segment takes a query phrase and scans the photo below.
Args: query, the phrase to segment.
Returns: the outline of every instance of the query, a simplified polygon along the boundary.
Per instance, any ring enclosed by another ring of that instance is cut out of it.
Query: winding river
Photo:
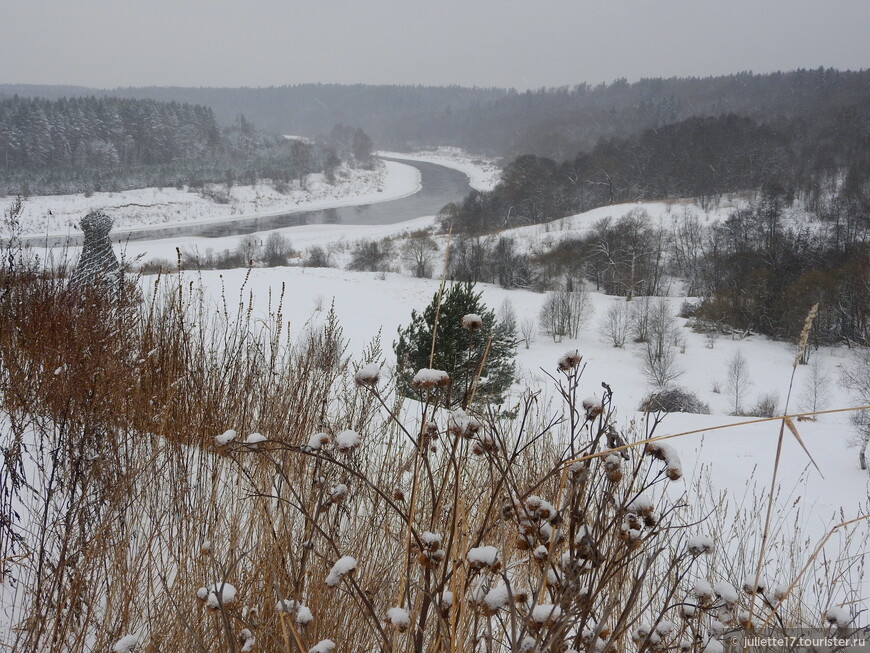
[[[458,202],[471,190],[467,176],[457,170],[430,163],[405,160],[388,159],[417,168],[421,175],[421,190],[404,198],[376,203],[317,210],[303,210],[211,222],[199,221],[191,224],[126,230],[113,234],[113,240],[136,241],[146,241],[190,236],[195,237],[214,238],[265,231],[288,227],[322,223],[357,225],[393,224],[423,216],[434,215],[449,202]],[[53,247],[66,245],[76,246],[81,244],[81,235],[58,237],[31,237],[24,239],[28,242]]]

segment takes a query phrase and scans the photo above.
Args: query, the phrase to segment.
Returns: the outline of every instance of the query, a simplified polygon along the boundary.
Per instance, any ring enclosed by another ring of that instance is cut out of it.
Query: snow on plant
[[[333,653],[336,649],[336,645],[331,639],[325,639],[320,641],[308,650],[308,653]]]
[[[603,409],[603,405],[601,399],[593,396],[590,396],[583,400],[582,405],[587,421],[593,420],[600,415]]]
[[[138,635],[132,634],[134,635],[127,635],[123,637],[115,643],[112,649],[113,653],[130,653],[140,642]]]
[[[243,653],[249,653],[255,650],[256,642],[256,638],[249,629],[246,628],[240,631],[238,639],[241,644],[241,649],[239,650]]]
[[[336,485],[330,490],[329,497],[329,503],[336,504],[343,503],[347,497],[349,492],[348,486],[342,483]]]
[[[237,437],[237,432],[232,429],[228,429],[219,435],[215,437],[215,442],[217,446],[223,446],[227,444],[233,440]]]
[[[426,368],[418,370],[411,382],[411,386],[415,389],[419,390],[424,389],[429,389],[447,386],[450,382],[449,376],[446,371]]]
[[[220,582],[208,587],[201,587],[197,592],[197,596],[200,600],[204,601],[207,608],[215,610],[220,609],[224,606],[229,605],[235,602],[237,595],[237,591],[233,584],[224,582]]]
[[[400,607],[393,607],[387,610],[386,619],[388,624],[400,632],[404,632],[410,624],[410,616],[407,610]]]
[[[562,613],[562,608],[557,605],[549,604],[539,604],[532,609],[530,616],[532,621],[539,624],[551,623],[559,619]]]
[[[302,627],[313,621],[313,613],[309,608],[301,603],[291,599],[281,599],[276,602],[275,609],[276,612],[290,615],[294,617],[294,621]]]
[[[739,600],[739,596],[736,589],[729,583],[725,581],[717,581],[712,587],[713,590],[717,597],[718,597],[728,605],[732,605],[737,604]]]
[[[687,548],[690,553],[695,556],[698,556],[712,551],[714,544],[713,540],[710,537],[701,535],[697,535],[689,538],[687,542]]]
[[[360,368],[356,373],[354,379],[356,384],[360,386],[376,386],[380,378],[381,366],[376,362],[372,362]]]
[[[483,318],[477,314],[471,313],[463,316],[460,321],[462,328],[474,331],[480,330],[483,326]]]
[[[355,431],[349,429],[339,433],[336,437],[335,442],[336,450],[342,453],[349,453],[355,450],[361,443],[361,436]]]
[[[501,565],[496,547],[492,546],[483,546],[470,549],[467,553],[466,557],[472,569],[488,569],[492,571],[498,571]]]
[[[245,441],[245,444],[252,445],[256,445],[261,443],[267,441],[267,438],[263,435],[257,432],[255,432],[248,435]]]
[[[489,590],[483,599],[483,603],[490,613],[494,613],[503,608],[509,603],[511,594],[509,586],[505,582],[500,582]]]
[[[304,448],[310,452],[314,452],[318,451],[323,447],[329,445],[331,442],[331,437],[326,433],[322,432],[318,432],[311,435],[307,443]]]
[[[325,580],[326,585],[333,587],[337,586],[343,578],[354,573],[357,568],[357,563],[356,559],[350,556],[343,556],[334,564]]]
[[[853,620],[848,611],[841,607],[833,606],[826,611],[825,618],[827,622],[840,628],[845,628],[851,624]]]
[[[649,442],[645,448],[644,453],[666,463],[665,472],[668,478],[672,480],[679,480],[682,476],[682,468],[679,456],[674,448],[669,444],[662,442]]]
[[[482,422],[474,416],[470,415],[462,408],[451,411],[448,417],[448,431],[458,437],[467,438],[471,438],[477,434],[482,426]]]

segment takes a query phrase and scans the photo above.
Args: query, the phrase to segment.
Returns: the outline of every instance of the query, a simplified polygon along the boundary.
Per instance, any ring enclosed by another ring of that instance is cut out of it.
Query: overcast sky
[[[520,89],[661,76],[713,75],[748,70],[759,72],[823,66],[847,69],[870,68],[870,0],[436,0],[0,0],[0,83],[72,84],[99,87],[154,85],[211,86],[263,86],[313,82],[512,86]]]

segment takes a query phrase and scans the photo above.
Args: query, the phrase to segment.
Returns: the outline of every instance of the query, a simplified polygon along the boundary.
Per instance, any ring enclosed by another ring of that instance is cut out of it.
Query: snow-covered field
[[[360,273],[341,270],[291,267],[252,270],[246,284],[244,270],[198,272],[207,293],[217,302],[223,289],[229,299],[254,297],[256,310],[265,313],[270,287],[273,300],[281,283],[286,284],[283,314],[297,334],[320,320],[333,301],[352,352],[360,354],[367,343],[381,331],[387,353],[399,327],[409,321],[412,308],[422,312],[438,289],[438,280],[418,279],[392,273]],[[797,426],[824,477],[814,470],[804,451],[787,431],[781,471],[783,493],[794,500],[800,496],[807,534],[820,538],[841,507],[848,518],[857,515],[867,503],[870,476],[858,469],[856,451],[850,447],[851,429],[847,415],[834,414]],[[733,400],[725,393],[728,360],[739,350],[749,362],[749,384],[745,405],[751,405],[761,394],[776,393],[781,408],[786,398],[795,353],[793,346],[756,335],[739,340],[721,336],[710,349],[704,336],[684,327],[685,320],[679,319],[687,347],[676,358],[683,373],[676,383],[693,391],[711,407],[712,415],[670,414],[657,434],[674,433],[749,419],[728,417]],[[541,333],[528,350],[520,344],[518,358],[522,381],[514,388],[517,396],[525,387],[544,388],[549,384],[542,370],[554,372],[558,357],[576,347],[585,358],[585,394],[599,394],[602,381],[612,386],[622,422],[644,418],[636,410],[641,399],[650,389],[640,370],[640,345],[628,344],[622,350],[602,341],[597,325],[609,305],[622,300],[591,292],[596,314],[578,338],[557,343]],[[741,498],[757,478],[759,492],[770,481],[780,423],[772,422],[686,436],[672,442],[684,458],[684,467],[698,474],[706,463],[715,487]],[[850,406],[850,400],[838,386],[839,372],[852,361],[848,349],[824,348],[813,353],[830,377],[824,409]],[[481,284],[485,303],[495,309],[508,299],[520,318],[537,316],[545,295]],[[789,411],[801,410],[810,374],[809,366],[798,367]],[[670,299],[676,312],[681,299]]]
[[[216,222],[222,220],[280,214],[298,210],[310,210],[394,200],[417,192],[420,187],[420,172],[412,167],[389,161],[371,171],[343,168],[339,169],[334,185],[327,183],[322,174],[309,174],[302,189],[295,181],[291,190],[285,193],[278,192],[271,184],[235,185],[228,190],[222,185],[213,185],[212,190],[226,199],[226,203],[220,203],[200,193],[172,188],[151,188],[113,193],[95,193],[88,198],[84,194],[31,197],[25,201],[21,220],[22,232],[26,235],[64,235],[78,231],[77,222],[87,213],[94,210],[105,210],[115,219],[114,235],[121,236],[125,230],[150,226],[161,227],[198,222]],[[2,203],[4,211],[13,198],[5,198]]]

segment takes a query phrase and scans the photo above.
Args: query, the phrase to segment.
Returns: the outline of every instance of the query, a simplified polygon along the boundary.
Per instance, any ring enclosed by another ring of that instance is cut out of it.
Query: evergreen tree
[[[459,406],[466,407],[473,399],[475,403],[486,402],[501,403],[507,390],[515,378],[516,335],[514,326],[499,322],[494,313],[481,301],[481,293],[475,292],[473,282],[454,283],[444,292],[440,303],[434,353],[431,363],[432,337],[438,300],[437,293],[422,314],[413,311],[410,325],[400,329],[394,348],[399,366],[398,381],[399,391],[406,396],[416,397],[418,393],[409,386],[416,371],[425,368],[443,370],[449,374],[451,381],[449,392],[445,392],[445,404],[449,407]],[[480,316],[479,326],[472,320],[464,325],[462,318],[469,315]],[[475,386],[475,380],[479,369],[481,374]]]

